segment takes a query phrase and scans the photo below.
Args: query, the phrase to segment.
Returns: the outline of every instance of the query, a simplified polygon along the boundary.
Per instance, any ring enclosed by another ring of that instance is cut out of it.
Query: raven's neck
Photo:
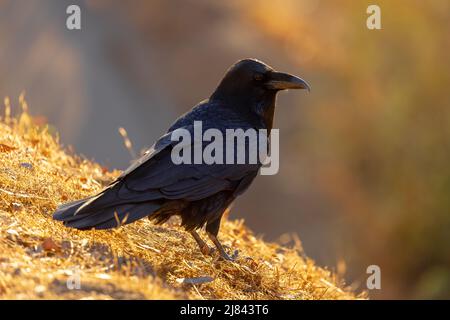
[[[267,97],[257,104],[255,111],[256,113],[260,118],[263,123],[265,128],[267,129],[269,134],[273,126],[273,122],[276,102],[276,93],[274,92],[271,94],[267,95]]]
[[[255,127],[260,128],[267,129],[269,134],[273,126],[273,123],[276,99],[276,91],[268,91],[259,100],[248,96],[238,95],[233,96],[219,95],[215,94],[211,96],[210,100],[220,101],[237,112],[242,115],[243,119],[246,119],[250,122],[255,124]]]

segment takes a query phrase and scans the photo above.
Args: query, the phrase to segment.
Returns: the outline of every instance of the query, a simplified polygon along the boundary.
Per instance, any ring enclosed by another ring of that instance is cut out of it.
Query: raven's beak
[[[310,87],[308,83],[304,80],[298,77],[286,73],[276,72],[271,72],[270,77],[266,83],[266,87],[270,89],[280,90],[289,89],[306,89],[310,92]]]

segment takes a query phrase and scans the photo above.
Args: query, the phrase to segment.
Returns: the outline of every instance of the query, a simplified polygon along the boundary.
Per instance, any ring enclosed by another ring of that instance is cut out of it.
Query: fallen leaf
[[[5,144],[0,144],[0,152],[9,152],[17,149],[16,147],[12,147]]]
[[[44,250],[45,251],[59,251],[60,249],[59,245],[58,245],[50,238],[46,238],[42,243],[42,247]]]
[[[35,146],[41,141],[38,139],[31,139],[30,142],[33,146]]]

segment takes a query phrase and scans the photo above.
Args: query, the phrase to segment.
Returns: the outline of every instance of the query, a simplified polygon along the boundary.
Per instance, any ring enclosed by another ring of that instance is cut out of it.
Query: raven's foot
[[[225,260],[228,261],[235,262],[237,260],[238,254],[238,250],[235,250],[232,256],[228,255],[225,251],[221,252],[220,253],[220,257]]]
[[[207,256],[208,255],[210,256],[214,254],[215,250],[216,249],[212,248],[205,243],[205,242],[198,234],[195,230],[190,231],[191,234],[197,243],[203,255]]]
[[[207,232],[208,235],[211,240],[215,245],[222,259],[233,262],[236,261],[238,254],[238,250],[235,250],[232,256],[228,255],[219,241],[215,235],[211,233]]]

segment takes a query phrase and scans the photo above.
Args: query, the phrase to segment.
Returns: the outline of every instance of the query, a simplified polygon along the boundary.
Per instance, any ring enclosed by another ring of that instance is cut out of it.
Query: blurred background
[[[256,57],[277,69],[301,76],[312,85],[312,93],[294,92],[279,94],[275,125],[280,131],[280,172],[275,176],[260,176],[246,194],[233,207],[231,217],[244,217],[250,227],[267,240],[290,242],[298,233],[307,255],[337,271],[348,283],[365,290],[366,266],[374,264],[381,266],[382,289],[369,291],[370,298],[450,298],[450,30],[450,2],[446,0],[349,1],[314,0],[270,1],[254,0],[214,1],[198,0],[172,1],[156,0],[110,1],[0,0],[0,97],[10,96],[17,110],[17,98],[24,89],[31,112],[40,121],[49,123],[60,135],[63,143],[110,168],[124,169],[132,160],[118,132],[118,127],[124,127],[138,152],[150,146],[177,116],[209,96],[228,67],[240,58]],[[82,31],[66,30],[66,7],[74,3],[81,6]],[[366,9],[371,3],[381,6],[382,30],[368,30]]]

